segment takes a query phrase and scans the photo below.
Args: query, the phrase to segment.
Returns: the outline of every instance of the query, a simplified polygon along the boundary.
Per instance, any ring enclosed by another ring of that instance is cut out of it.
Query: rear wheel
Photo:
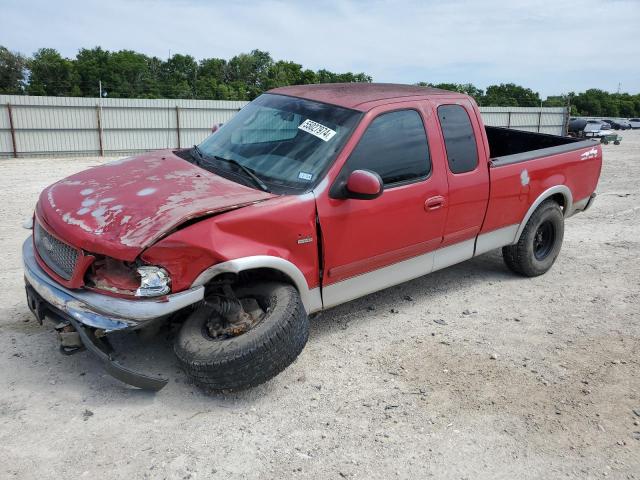
[[[514,245],[503,247],[502,252],[505,263],[509,269],[521,275],[531,277],[542,275],[548,271],[556,260],[562,245],[564,230],[564,217],[559,205],[554,200],[547,200],[540,205],[529,219],[522,233],[518,242]]]
[[[209,390],[238,390],[258,385],[277,375],[295,360],[307,342],[309,325],[307,316],[297,291],[292,285],[276,282],[264,282],[239,287],[233,292],[241,305],[241,321],[226,322],[220,312],[229,314],[229,307],[210,308],[213,303],[206,303],[190,315],[179,331],[174,350],[181,365],[189,377],[199,386]]]

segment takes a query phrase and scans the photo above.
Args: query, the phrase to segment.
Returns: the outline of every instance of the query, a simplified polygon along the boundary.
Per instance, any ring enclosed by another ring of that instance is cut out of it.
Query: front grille
[[[48,267],[65,280],[70,280],[72,276],[79,256],[79,251],[73,247],[59,240],[50,234],[37,222],[35,222],[34,229],[34,233],[35,247],[41,259],[46,263]]]

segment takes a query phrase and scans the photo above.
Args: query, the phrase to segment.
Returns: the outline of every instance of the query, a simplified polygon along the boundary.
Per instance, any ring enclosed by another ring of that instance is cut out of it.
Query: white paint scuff
[[[152,194],[156,192],[158,190],[155,188],[145,188],[137,192],[137,195],[140,196],[147,196]]]

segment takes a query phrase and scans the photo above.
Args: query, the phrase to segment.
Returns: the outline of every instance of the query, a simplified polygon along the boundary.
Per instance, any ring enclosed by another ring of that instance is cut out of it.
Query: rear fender
[[[565,185],[556,185],[546,190],[539,195],[529,208],[519,226],[513,244],[517,243],[529,219],[536,209],[546,200],[555,195],[561,194],[564,198],[564,208],[563,213],[565,217],[569,217],[573,209],[573,200],[571,190]]]

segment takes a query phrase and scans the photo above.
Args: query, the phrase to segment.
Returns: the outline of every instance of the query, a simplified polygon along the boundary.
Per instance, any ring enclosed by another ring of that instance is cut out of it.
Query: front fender
[[[175,232],[148,249],[142,254],[141,259],[146,263],[163,266],[170,273],[173,292],[190,288],[194,285],[202,285],[223,272],[235,273],[256,268],[265,268],[283,272],[298,289],[308,312],[318,310],[319,286],[319,256],[316,220],[315,197],[311,194],[296,196],[284,196],[214,216],[195,223]]]

